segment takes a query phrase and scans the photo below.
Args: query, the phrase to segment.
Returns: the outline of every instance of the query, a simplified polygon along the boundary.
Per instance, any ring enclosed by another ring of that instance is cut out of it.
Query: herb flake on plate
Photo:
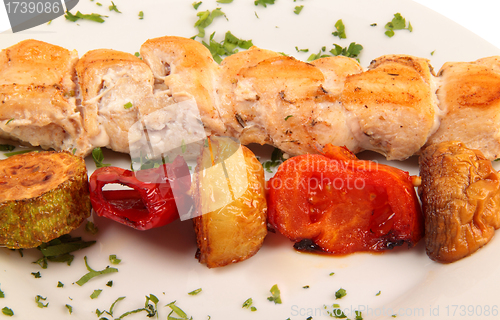
[[[392,37],[395,35],[394,30],[405,30],[405,29],[412,33],[413,29],[413,28],[410,22],[409,21],[407,26],[406,21],[406,19],[399,13],[395,13],[393,19],[385,25],[386,32],[385,33],[388,37]]]
[[[345,26],[341,18],[335,24],[336,32],[335,30],[332,34],[335,36],[340,38],[341,39],[346,39]]]
[[[270,290],[271,294],[272,295],[267,298],[270,301],[275,303],[276,304],[281,304],[282,302],[280,294],[280,291],[277,285],[278,284],[274,284]]]
[[[208,10],[200,12],[197,13],[198,19],[193,26],[198,29],[198,34],[194,37],[204,38],[205,36],[205,28],[209,26],[213,21],[216,18],[221,16],[225,16],[225,12],[222,12],[221,8],[217,8],[213,10],[212,11]]]
[[[98,271],[92,269],[88,264],[87,260],[87,256],[85,256],[84,259],[86,267],[89,272],[83,276],[75,283],[79,285],[80,286],[82,286],[90,280],[95,277],[102,275],[111,273],[118,272],[118,269],[111,267],[107,266],[105,269]]]
[[[106,21],[102,18],[104,17],[108,18],[107,17],[99,14],[94,13],[90,14],[82,14],[79,10],[74,16],[71,12],[67,11],[66,10],[66,14],[63,16],[68,20],[74,22],[75,22],[81,19],[86,20],[102,23]]]
[[[7,307],[3,307],[5,308],[2,308],[2,313],[7,316],[13,316],[14,314],[13,310]]]

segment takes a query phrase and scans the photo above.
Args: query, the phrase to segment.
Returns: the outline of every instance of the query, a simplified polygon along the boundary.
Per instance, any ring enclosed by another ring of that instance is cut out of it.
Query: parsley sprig
[[[351,42],[348,47],[343,47],[337,44],[333,44],[334,48],[327,52],[326,47],[322,47],[317,54],[311,54],[307,60],[307,61],[311,61],[326,57],[334,56],[338,56],[340,55],[352,58],[356,58],[360,55],[362,50],[363,50],[363,46],[354,42]]]
[[[413,28],[410,22],[408,22],[408,26],[407,27],[406,20],[400,13],[396,13],[395,15],[394,13],[394,17],[391,22],[388,22],[385,26],[386,31],[385,33],[388,37],[392,37],[395,35],[394,30],[403,30],[405,29],[412,33],[413,29]]]
[[[225,13],[220,9],[222,8],[217,8],[211,11],[209,10],[199,12],[197,13],[198,19],[193,26],[198,29],[198,34],[194,37],[204,38],[205,36],[205,28],[209,26],[213,21],[214,19],[218,17],[225,16]]]
[[[225,35],[224,40],[220,42],[214,41],[215,32],[210,35],[209,42],[207,43],[203,41],[203,45],[208,48],[212,55],[212,56],[217,63],[221,63],[223,59],[223,56],[228,56],[236,53],[239,51],[238,48],[244,49],[248,49],[253,46],[252,40],[246,40],[240,39],[235,36],[229,31]]]
[[[335,24],[336,31],[332,33],[335,36],[340,38],[341,39],[346,39],[345,26],[343,23],[342,19],[339,19]]]

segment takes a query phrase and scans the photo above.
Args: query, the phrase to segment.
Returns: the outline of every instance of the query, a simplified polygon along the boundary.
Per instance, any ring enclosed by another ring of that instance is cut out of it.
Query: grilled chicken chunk
[[[139,120],[141,115],[145,115],[155,110],[153,94],[154,77],[149,66],[140,59],[131,54],[113,50],[100,49],[87,52],[77,63],[76,68],[81,94],[81,102],[85,129],[94,147],[106,147],[119,152],[129,153],[129,129]]]
[[[427,254],[431,259],[441,262],[447,263],[456,261],[471,254],[490,241],[494,234],[495,229],[500,228],[500,174],[493,169],[490,161],[486,159],[480,151],[470,149],[460,142],[443,142],[428,147],[423,150],[419,160],[422,182],[419,188],[419,193],[425,218],[425,237]]]
[[[75,73],[74,66],[78,59],[77,52],[69,51],[61,47],[34,40],[25,40],[0,52],[0,137],[26,142],[33,146],[40,146],[45,149],[67,150],[73,151],[78,155],[85,155],[90,152],[91,147],[83,127],[81,114],[76,105],[75,98],[76,86],[73,80]]]
[[[440,127],[429,139],[428,144],[438,143],[444,141],[457,140],[462,142],[469,148],[481,150],[486,158],[492,160],[500,157],[500,57],[490,57],[471,62],[451,62],[444,64],[439,73],[441,85],[438,91],[439,105],[444,114]]]
[[[195,100],[198,105],[202,122],[207,129],[207,133],[221,134],[225,133],[225,125],[222,121],[216,103],[217,99],[214,82],[219,71],[219,66],[213,59],[208,49],[202,44],[194,40],[178,37],[162,37],[146,41],[140,48],[140,53],[143,59],[149,66],[153,72],[155,83],[155,91],[162,92],[172,98],[174,102],[180,102],[191,99]]]
[[[385,155],[387,159],[403,160],[419,152],[423,145],[459,139],[468,146],[482,151],[487,159],[500,157],[500,119],[497,110],[500,105],[500,57],[491,57],[468,63],[446,63],[436,78],[427,60],[405,55],[387,55],[374,60],[365,72],[354,59],[339,56],[324,58],[308,63],[255,47],[228,57],[219,66],[212,58],[208,49],[197,41],[179,37],[162,37],[146,41],[140,48],[143,61],[129,54],[112,50],[94,50],[84,55],[79,62],[75,52],[34,40],[27,40],[0,52],[0,137],[16,139],[46,148],[73,150],[79,155],[86,155],[96,146],[107,147],[120,152],[131,152],[129,145],[138,141],[143,145],[144,136],[149,135],[147,151],[155,156],[181,144],[201,141],[211,134],[238,138],[243,143],[271,144],[292,155],[315,153],[328,143],[349,148],[353,152],[371,150]],[[187,136],[193,136],[190,142],[182,140]],[[134,147],[142,154],[143,149]]]
[[[436,131],[439,124],[439,110],[435,93],[436,87],[433,78],[432,69],[427,60],[403,55],[387,55],[372,61],[368,71],[352,75],[347,77],[341,99],[343,106],[354,116],[351,120],[352,130],[362,149],[376,151],[386,156],[390,160],[403,160],[417,153],[426,142],[429,136]]]

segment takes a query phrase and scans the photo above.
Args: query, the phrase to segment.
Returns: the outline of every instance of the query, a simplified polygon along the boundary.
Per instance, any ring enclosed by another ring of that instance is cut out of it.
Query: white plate
[[[194,258],[196,247],[191,221],[177,222],[155,230],[140,232],[101,218],[94,218],[100,231],[94,238],[81,230],[76,233],[89,240],[96,238],[98,244],[77,253],[72,265],[50,263],[48,270],[31,263],[39,257],[37,250],[25,250],[23,259],[16,251],[0,250],[0,288],[7,296],[0,300],[0,308],[6,306],[12,309],[17,319],[94,319],[96,309],[107,310],[116,298],[126,296],[115,308],[115,316],[143,306],[146,295],[153,294],[159,298],[159,319],[166,319],[170,309],[164,306],[173,300],[193,319],[305,319],[326,319],[335,302],[352,319],[354,310],[361,311],[364,319],[390,318],[394,314],[403,319],[499,319],[500,265],[497,258],[500,247],[500,237],[496,236],[491,243],[470,257],[449,265],[435,263],[426,257],[422,243],[410,250],[400,248],[383,254],[362,253],[339,257],[296,253],[290,242],[280,235],[270,234],[258,254],[245,262],[217,269],[208,269]],[[351,41],[364,45],[360,60],[365,68],[373,58],[390,53],[403,53],[428,58],[437,71],[445,61],[469,61],[487,56],[500,54],[499,50],[455,23],[413,2],[398,0],[355,0],[323,0],[291,1],[279,0],[273,5],[255,7],[252,1],[219,4],[228,19],[218,18],[207,29],[207,37],[216,30],[216,39],[220,41],[227,30],[244,39],[253,39],[254,45],[293,55],[304,60],[324,46],[329,50],[334,42],[346,47]],[[110,48],[135,53],[146,39],[165,35],[192,36],[198,33],[193,26],[197,18],[191,1],[114,1],[122,13],[108,12],[109,1],[104,1],[101,8],[94,1],[83,0],[74,8],[84,13],[98,13],[109,16],[103,24],[86,21],[72,23],[60,17],[49,24],[15,34],[7,32],[0,34],[0,48],[5,48],[24,39],[34,38],[78,50],[80,55],[93,48]],[[87,255],[90,267],[100,270],[109,265],[108,256],[115,253],[122,261],[117,267],[120,272],[93,279],[81,287],[73,283],[86,273],[83,257]],[[413,33],[401,29],[392,39],[384,36],[384,26],[399,11],[414,27]],[[275,283],[280,287],[283,304],[277,305],[267,300],[270,289]],[[340,40],[331,34],[338,19],[342,19],[346,27],[347,39]],[[405,162],[390,163],[418,175],[415,158]],[[34,300],[36,295],[46,296],[49,307],[39,309]],[[125,156],[106,152],[106,162],[126,161]],[[215,1],[204,0],[197,12],[217,8]],[[243,310],[242,303],[250,297],[258,311]],[[340,288],[346,289],[347,296],[335,301],[335,292]],[[96,300],[89,297],[95,289],[104,289]],[[199,295],[191,296],[187,293],[198,288],[204,289]],[[294,6],[305,6],[299,15],[293,14]],[[140,313],[125,319],[144,319],[146,314]],[[43,277],[35,279],[31,273],[39,271]],[[295,48],[309,49],[309,53],[298,53]],[[144,20],[138,20],[138,11],[144,11]],[[73,313],[69,315],[66,304],[73,306]],[[114,280],[111,288],[106,286],[107,280]],[[65,284],[63,288],[57,288],[58,280]],[[89,158],[89,171],[95,168]]]

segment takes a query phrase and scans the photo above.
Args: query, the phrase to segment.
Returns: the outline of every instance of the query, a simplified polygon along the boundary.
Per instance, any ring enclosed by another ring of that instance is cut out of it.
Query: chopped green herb
[[[294,116],[293,115],[289,115],[287,116],[286,116],[284,120],[286,121],[290,118]]]
[[[84,285],[86,283],[91,279],[97,276],[98,276],[110,273],[118,272],[118,269],[111,267],[107,266],[104,270],[98,271],[94,270],[88,265],[87,258],[85,255],[84,259],[86,267],[89,272],[80,278],[76,283],[80,286]]]
[[[15,146],[6,144],[0,144],[0,151],[13,151],[15,148]]]
[[[271,155],[271,159],[270,161],[266,161],[262,164],[264,168],[267,172],[272,173],[272,169],[278,166],[285,161],[284,157],[284,153],[279,149],[275,148],[272,153]]]
[[[255,6],[261,5],[265,7],[267,7],[267,4],[274,4],[275,2],[275,0],[255,0],[254,2]]]
[[[68,310],[71,315],[73,311],[73,310],[72,306],[68,304],[65,305]]]
[[[41,278],[41,276],[40,272],[34,272],[30,273],[35,277],[33,278]]]
[[[195,23],[194,25],[198,30],[198,34],[194,37],[204,38],[205,36],[205,28],[209,26],[213,21],[216,18],[221,16],[225,16],[225,12],[222,12],[221,8],[217,8],[211,11],[208,10],[200,12],[197,13],[198,19]]]
[[[311,287],[308,285],[306,285],[301,288],[307,289]]]
[[[363,320],[362,314],[363,313],[359,311],[355,311],[355,319],[353,320]]]
[[[5,298],[5,294],[1,289],[0,292],[0,298]]]
[[[378,291],[376,294],[376,296],[379,296],[381,293],[381,291]]]
[[[225,37],[223,41],[219,43],[214,40],[215,32],[211,34],[208,45],[205,41],[201,42],[208,48],[212,55],[212,56],[217,63],[222,63],[222,56],[228,56],[238,52],[238,47],[242,49],[248,49],[253,46],[252,40],[243,40],[238,38],[228,31],[225,35]]]
[[[94,290],[92,294],[90,296],[91,299],[95,299],[96,298],[101,294],[102,290],[103,289],[98,289]]]
[[[40,296],[42,295],[37,295],[35,298],[35,302],[36,302],[39,308],[44,308],[48,307],[49,303],[48,302],[45,304],[41,301],[45,301],[48,299],[45,297]]]
[[[27,149],[25,150],[16,151],[14,152],[4,153],[5,156],[9,157],[21,154],[32,152],[39,152],[36,150]]]
[[[332,311],[327,311],[328,315],[329,313],[330,317],[333,317],[339,319],[343,319],[347,318],[347,317],[340,308],[341,307],[337,304],[334,304],[333,307],[334,307]]]
[[[130,102],[126,102],[128,103],[124,104],[124,108],[127,109],[129,109],[133,107],[133,104]]]
[[[218,0],[215,2],[219,3],[224,4],[232,3],[234,1],[232,0]]]
[[[253,300],[252,298],[248,298],[247,301],[246,299],[242,306],[242,308],[248,308],[253,304]]]
[[[58,281],[57,287],[60,288],[64,287],[64,284],[60,281]]]
[[[118,298],[111,304],[109,311],[105,310],[101,311],[98,309],[96,309],[96,314],[99,318],[102,314],[106,313],[110,315],[111,316],[113,316],[113,313],[115,305],[120,301],[126,298],[123,296]]]
[[[10,119],[5,123],[8,124],[16,119],[12,118]]]
[[[347,47],[342,48],[341,46],[334,44],[335,48],[330,51],[334,56],[342,55],[343,56],[354,58],[358,57],[361,52],[363,48],[363,46],[354,42],[353,42]]]
[[[110,263],[114,264],[115,265],[119,264],[121,261],[121,259],[118,259],[116,255],[114,254],[110,255],[109,254],[109,259]]]
[[[435,50],[430,53],[432,57],[434,55],[435,51]]]
[[[280,291],[276,283],[275,286],[274,284],[270,290],[270,291],[272,295],[266,299],[273,302],[276,304],[281,304],[282,302],[280,295]]]
[[[295,6],[294,11],[294,13],[298,15],[302,11],[304,6],[302,5],[300,6]]]
[[[167,320],[189,320],[193,318],[188,318],[187,315],[182,309],[175,305],[175,302],[177,301],[174,301],[170,303],[166,305],[166,306],[170,307],[172,311],[171,311],[167,317]],[[181,318],[177,318],[170,316],[173,314],[174,314],[180,317]]]
[[[340,299],[345,296],[347,295],[345,294],[347,294],[345,289],[341,288],[335,292],[335,295],[336,299]]]
[[[202,1],[198,1],[200,2],[193,2],[193,3],[192,5],[195,10],[197,10],[200,5],[202,4]]]
[[[333,272],[332,271],[329,275],[330,276],[332,276],[336,273]]]
[[[106,286],[111,287],[113,286],[113,281],[111,280],[107,282],[106,285]]]
[[[406,25],[406,21],[404,17],[402,17],[400,13],[396,13],[395,15],[394,13],[394,17],[391,22],[388,22],[385,26],[386,31],[385,34],[389,37],[393,37],[395,33],[394,34],[394,30],[403,30],[405,29],[412,33],[413,29],[410,22],[408,22],[408,26]]]
[[[103,164],[104,156],[102,151],[100,147],[97,147],[93,149],[92,154],[93,159],[96,166],[98,168],[109,166],[111,165],[109,164]]]
[[[340,45],[334,44],[334,48],[329,51],[329,53],[326,52],[326,47],[322,47],[320,51],[316,54],[311,54],[307,60],[307,61],[311,61],[326,57],[342,55],[348,57],[353,58],[357,58],[361,52],[363,48],[363,46],[352,41],[348,47],[341,47]]]
[[[65,12],[67,13],[63,16],[68,20],[74,22],[81,19],[84,20],[95,21],[93,22],[103,23],[105,20],[102,18],[108,16],[103,16],[99,14],[94,13],[90,14],[83,14],[79,11],[74,15],[72,14],[68,11]]]
[[[369,25],[373,27],[378,25],[377,24],[377,23],[373,23]]]
[[[94,235],[98,233],[98,228],[93,222],[89,221],[88,220],[85,226],[85,231],[90,233]]]
[[[95,4],[98,6],[102,6],[102,4],[98,2]]]
[[[338,37],[341,39],[346,39],[345,26],[343,23],[343,22],[340,18],[335,24],[336,31],[332,33],[333,35]]]
[[[314,318],[312,316],[308,316],[310,317],[306,318],[306,320],[312,320]]]
[[[111,4],[108,8],[109,8],[109,11],[114,11],[118,13],[123,13],[119,11],[117,7],[113,2],[112,0],[111,2],[112,6]]]
[[[141,11],[138,13],[139,20],[143,20],[144,18],[144,13],[145,12]]]
[[[2,308],[2,313],[7,316],[13,316],[14,314],[13,310],[7,307],[3,307],[5,308]]]
[[[94,245],[95,241],[85,241],[80,238],[82,237],[73,237],[68,234],[66,234],[50,241],[47,243],[43,243],[36,248],[41,251],[43,257],[38,260],[34,262],[40,265],[43,269],[47,269],[48,261],[53,262],[66,262],[69,266],[75,257],[70,253],[87,247]]]
[[[249,298],[243,303],[242,308],[250,309],[253,312],[257,310],[258,309],[254,306],[253,305],[253,299],[251,298]]]
[[[397,316],[397,314],[395,314],[391,315],[392,318],[396,318]]]
[[[202,290],[202,288],[198,288],[198,289],[192,291],[187,294],[191,295],[195,295],[199,294]]]

